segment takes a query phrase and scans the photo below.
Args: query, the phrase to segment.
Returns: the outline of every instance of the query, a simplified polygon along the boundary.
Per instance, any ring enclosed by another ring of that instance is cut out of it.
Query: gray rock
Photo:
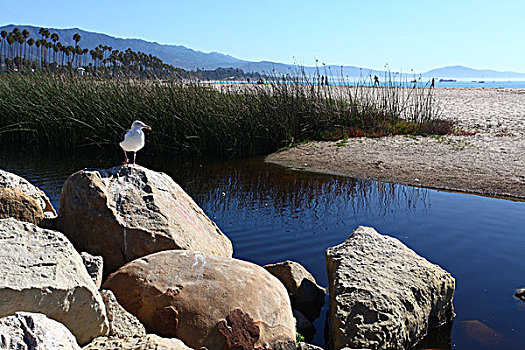
[[[316,332],[315,326],[299,311],[294,309],[292,311],[294,317],[296,321],[296,327],[297,333],[301,334],[305,339],[307,341],[311,341]]]
[[[270,349],[274,350],[323,350],[322,348],[305,342],[298,342],[300,343],[292,342],[283,342],[285,343],[280,343],[276,344]]]
[[[0,297],[0,317],[7,316],[19,311],[42,313],[53,319],[62,323],[73,333],[81,345],[87,343],[90,339],[107,334],[108,326],[104,303],[94,283],[88,274],[83,264],[82,259],[64,235],[56,231],[46,230],[29,223],[23,223],[10,218],[0,220]]]
[[[299,350],[323,350],[323,348],[308,343],[302,342],[300,342],[296,344],[296,349]]]
[[[12,315],[0,318],[0,349],[34,350],[35,349],[58,350],[71,350],[80,349],[74,336],[64,325],[41,314],[36,313],[18,312]]]
[[[345,242],[326,251],[326,260],[329,283],[329,343],[331,349],[353,348],[392,349],[408,349],[423,338],[429,330],[452,320],[454,316],[452,300],[455,286],[455,279],[440,267],[419,256],[397,239],[377,233],[372,227],[358,227]]]
[[[231,242],[186,193],[168,175],[137,166],[119,166],[107,170],[97,169],[85,169],[70,176],[63,187],[60,199],[59,216],[56,223],[59,230],[65,233],[79,250],[102,256],[104,260],[104,275],[108,274],[130,261],[155,252],[174,249],[194,250],[209,254],[228,257],[232,256],[233,250]]]
[[[123,350],[121,349],[130,350],[193,350],[185,345],[181,340],[174,338],[162,338],[153,334],[149,334],[141,337],[115,338],[109,337],[101,337],[97,338],[81,349],[84,350]]]
[[[94,256],[90,254],[85,252],[81,252],[80,254],[87,271],[90,276],[99,290],[102,283],[103,271],[103,258],[100,256]]]
[[[109,323],[109,332],[108,336],[113,337],[121,338],[145,336],[146,332],[145,328],[139,320],[133,315],[125,310],[118,302],[112,291],[108,290],[101,290],[100,293],[105,304]]]
[[[325,294],[325,289],[317,284],[315,278],[300,264],[290,260],[278,263],[266,265],[264,268],[281,281],[286,288],[290,296],[293,308],[299,311],[311,321],[314,321],[319,315],[324,304]]]
[[[9,172],[0,169],[0,188],[15,188],[19,190],[37,201],[41,208],[44,213],[45,218],[55,218],[57,214],[50,201],[43,191],[38,188],[23,178],[19,176]]]

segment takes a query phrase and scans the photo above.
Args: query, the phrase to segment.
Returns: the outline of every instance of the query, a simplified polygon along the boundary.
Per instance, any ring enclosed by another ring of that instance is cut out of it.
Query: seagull
[[[134,152],[133,163],[135,166],[136,152],[143,148],[145,144],[145,135],[142,129],[152,130],[151,128],[142,122],[137,120],[132,123],[131,129],[126,131],[123,135],[123,141],[119,143],[123,150],[125,154],[125,160],[124,164],[128,164],[129,161],[126,152]]]

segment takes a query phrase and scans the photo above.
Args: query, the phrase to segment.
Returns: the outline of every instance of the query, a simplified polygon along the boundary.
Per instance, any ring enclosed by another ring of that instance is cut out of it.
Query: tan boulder
[[[186,193],[168,175],[137,166],[119,166],[107,170],[97,169],[85,169],[71,175],[63,186],[60,199],[59,216],[56,224],[58,229],[66,234],[78,250],[102,256],[104,260],[104,275],[108,274],[131,260],[159,251],[174,249],[188,249],[221,256],[232,257],[233,250],[231,242]]]
[[[104,303],[93,281],[86,271],[81,257],[64,235],[59,232],[43,229],[29,223],[20,222],[10,218],[0,220],[0,289],[0,317],[7,316],[19,311],[41,313],[65,325],[75,336],[79,344],[83,345],[93,338],[107,334],[108,324]]]
[[[38,225],[44,218],[44,213],[37,200],[29,196],[16,188],[0,188],[0,219],[8,218],[10,217],[20,221],[29,222]]]
[[[82,348],[82,350],[193,350],[185,345],[181,340],[174,338],[162,338],[153,334],[149,334],[138,337],[117,338],[109,337],[100,337],[95,339],[90,343]]]
[[[428,331],[452,320],[454,316],[453,299],[455,280],[448,272],[418,255],[397,239],[379,233],[372,228],[360,226],[340,245],[326,249],[326,260],[329,283],[329,349],[356,348],[385,349],[407,349],[412,347],[426,335]]]
[[[0,189],[4,188],[15,188],[17,189],[36,201],[42,210],[45,218],[50,219],[55,218],[57,214],[50,201],[43,191],[38,188],[30,183],[30,182],[19,176],[14,174],[0,169]]]
[[[288,295],[283,285],[274,277],[261,267],[251,263],[235,259],[204,254],[193,251],[170,250],[149,255],[131,262],[110,275],[102,287],[113,291],[121,305],[138,318],[153,333],[166,337],[177,337],[189,346],[198,349],[203,346],[209,349],[225,349],[262,347],[295,340],[295,324]]]
[[[109,323],[109,331],[108,336],[113,337],[121,338],[145,336],[146,332],[145,328],[135,316],[125,310],[117,301],[112,291],[106,289],[99,291],[106,306],[107,315]]]
[[[264,268],[281,281],[286,288],[290,296],[293,308],[299,311],[311,321],[315,320],[319,316],[325,300],[325,289],[317,284],[315,278],[300,264],[296,262],[288,260],[280,263],[265,265]]]

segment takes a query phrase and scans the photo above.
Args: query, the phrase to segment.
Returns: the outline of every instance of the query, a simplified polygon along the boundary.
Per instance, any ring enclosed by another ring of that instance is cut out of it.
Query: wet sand
[[[265,160],[269,162],[299,169],[322,172],[414,186],[474,193],[520,199],[525,199],[525,90],[515,89],[451,89],[436,89],[436,99],[441,107],[441,118],[457,121],[456,128],[469,132],[476,132],[476,135],[448,135],[439,137],[405,136],[397,136],[377,138],[354,138],[345,143],[339,142],[312,142],[270,155]]]

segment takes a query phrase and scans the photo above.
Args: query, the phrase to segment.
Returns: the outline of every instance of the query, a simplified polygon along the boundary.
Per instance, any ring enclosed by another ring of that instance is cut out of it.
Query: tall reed
[[[315,84],[305,75],[289,78],[285,81],[276,79],[266,84],[207,84],[194,82],[119,80],[44,74],[0,74],[0,142],[4,145],[61,150],[84,146],[117,144],[123,131],[137,118],[153,126],[153,131],[148,137],[148,149],[158,151],[168,151],[224,157],[246,156],[269,153],[283,146],[307,139],[321,139],[364,135],[377,136],[389,134],[418,132],[420,126],[436,118],[431,90],[427,88],[412,89],[400,87],[384,88],[341,86],[323,86]]]

